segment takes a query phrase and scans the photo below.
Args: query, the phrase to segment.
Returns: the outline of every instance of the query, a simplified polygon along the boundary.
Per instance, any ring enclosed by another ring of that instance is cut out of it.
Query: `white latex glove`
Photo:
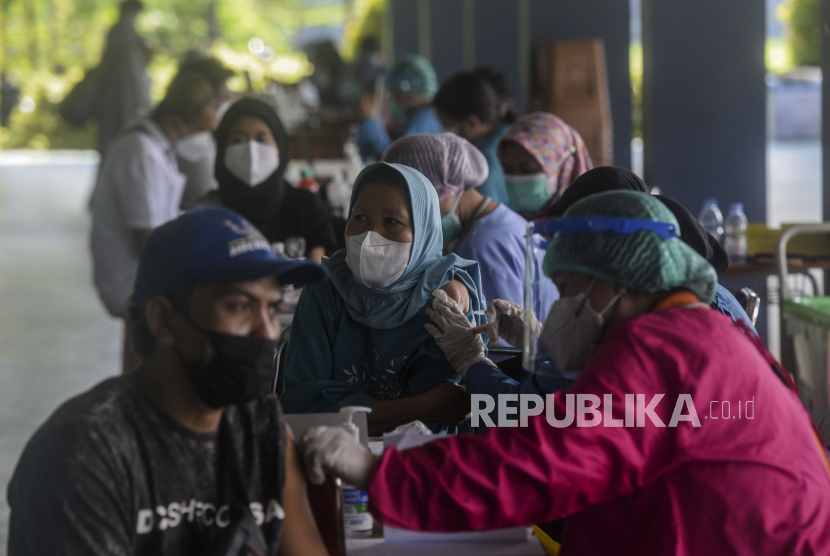
[[[477,362],[486,362],[491,365],[495,366],[490,360],[485,357],[484,345],[480,335],[472,332],[473,328],[463,313],[461,308],[452,300],[445,301],[439,290],[433,293],[434,298],[431,305],[425,309],[425,314],[437,325],[425,324],[425,328],[433,337],[446,358],[455,370],[465,377],[470,366]]]
[[[327,474],[340,478],[347,483],[361,490],[367,490],[370,475],[376,462],[376,457],[371,454],[367,448],[354,438],[353,432],[342,426],[318,426],[307,429],[297,443],[303,459],[307,476],[311,483],[318,485],[323,483]]]
[[[524,343],[525,311],[521,305],[509,301],[496,299],[490,303],[485,313],[488,323],[474,328],[473,333],[487,333],[490,347],[496,345],[501,338],[514,347],[521,348]],[[536,338],[540,337],[542,329],[542,323],[533,316],[533,331]]]

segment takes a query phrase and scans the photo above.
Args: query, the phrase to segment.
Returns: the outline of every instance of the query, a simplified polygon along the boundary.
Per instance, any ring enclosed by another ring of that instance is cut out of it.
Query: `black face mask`
[[[194,389],[201,400],[210,407],[215,408],[247,403],[270,392],[276,366],[277,341],[259,337],[229,335],[197,328],[206,338],[204,355],[202,361],[191,361],[179,355],[186,373]]]

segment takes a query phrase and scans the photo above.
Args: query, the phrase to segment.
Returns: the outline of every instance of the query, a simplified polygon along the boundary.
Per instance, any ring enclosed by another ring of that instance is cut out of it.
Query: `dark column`
[[[392,12],[392,17],[393,51],[396,59],[405,54],[412,53],[419,53],[418,30],[418,4],[417,0],[390,0],[390,5]]]
[[[765,156],[766,152],[765,123],[765,6],[763,0],[698,0],[687,2],[644,0],[644,69],[647,79],[644,89],[646,181],[683,204],[695,214],[707,197],[716,197],[725,213],[729,203],[741,201],[750,221],[765,221]]]
[[[553,0],[531,0],[531,35],[533,44],[555,40],[600,38],[604,40],[614,132],[614,165],[630,168],[632,122],[631,118],[632,108],[629,62],[630,34],[629,3],[624,0],[581,0],[575,1]]]
[[[431,37],[432,62],[437,74],[438,79],[441,83],[456,73],[464,70],[463,6],[461,0],[431,0],[430,5]]]
[[[475,0],[475,60],[477,66],[490,66],[505,73],[518,105],[519,111],[525,108],[521,106],[522,94],[519,63],[518,8],[516,0],[507,1],[503,0]]]

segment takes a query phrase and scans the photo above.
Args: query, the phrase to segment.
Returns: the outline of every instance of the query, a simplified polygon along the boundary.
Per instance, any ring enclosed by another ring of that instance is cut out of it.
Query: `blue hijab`
[[[377,289],[367,287],[357,282],[346,262],[346,249],[341,249],[323,263],[328,269],[331,282],[344,301],[351,317],[368,328],[387,329],[397,328],[417,314],[432,296],[432,292],[456,278],[465,285],[470,295],[470,309],[474,311],[485,309],[478,262],[463,259],[453,254],[442,257],[443,241],[439,200],[435,189],[427,178],[415,169],[403,165],[380,162],[366,167],[356,178],[350,201],[350,212],[367,177],[380,167],[386,166],[397,171],[406,182],[411,202],[414,237],[408,266],[398,280],[388,287]]]

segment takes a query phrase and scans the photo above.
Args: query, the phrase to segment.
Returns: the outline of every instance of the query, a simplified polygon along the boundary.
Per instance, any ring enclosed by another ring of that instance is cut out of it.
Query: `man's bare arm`
[[[326,549],[315,522],[307,495],[305,478],[301,468],[292,433],[290,428],[286,425],[286,455],[285,459],[286,471],[285,485],[283,491],[283,501],[285,513],[284,525],[278,553],[281,556],[328,556]]]

